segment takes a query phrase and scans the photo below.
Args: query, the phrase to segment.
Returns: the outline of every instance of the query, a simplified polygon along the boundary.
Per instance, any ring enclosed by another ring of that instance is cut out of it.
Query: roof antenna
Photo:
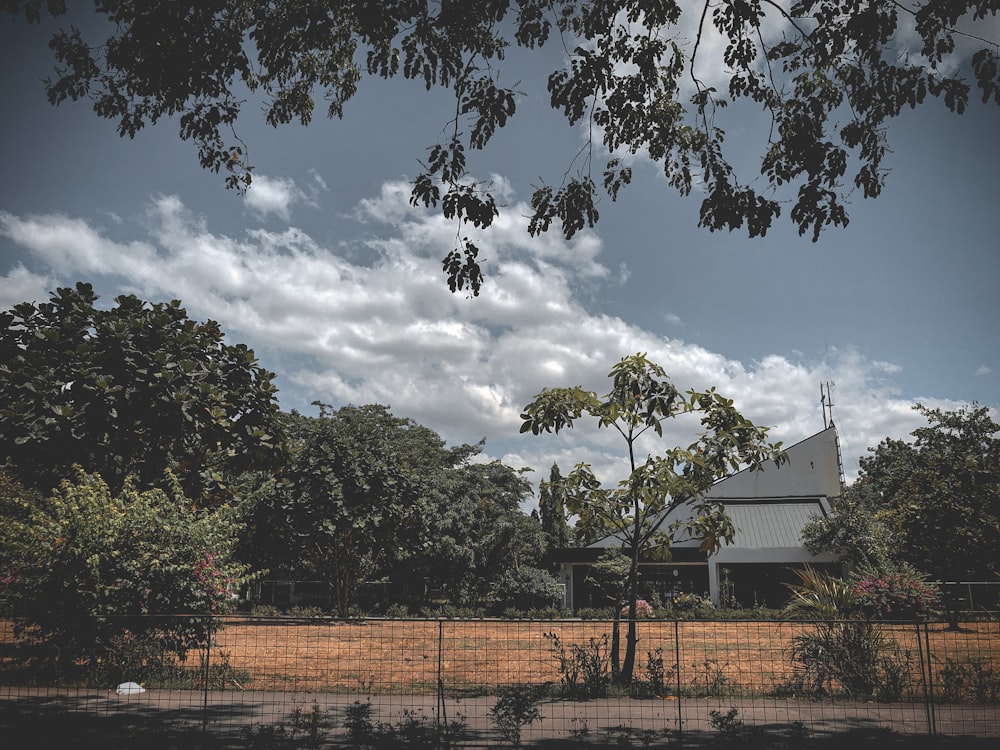
[[[832,388],[835,384],[829,380],[820,384],[821,400],[821,405],[823,413],[824,429],[828,428],[834,424],[832,413],[833,404],[832,395]]]
[[[834,384],[831,380],[820,384],[821,398],[821,405],[823,412],[824,430],[834,426],[832,414],[833,403],[832,396],[832,389]],[[846,485],[846,480],[844,472],[840,444],[839,435],[835,432],[836,447],[839,478],[840,485],[842,490]]]

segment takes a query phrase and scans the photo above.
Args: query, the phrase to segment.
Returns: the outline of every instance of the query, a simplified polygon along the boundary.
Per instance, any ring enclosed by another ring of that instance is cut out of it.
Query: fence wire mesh
[[[944,623],[902,623],[640,620],[632,681],[626,688],[614,675],[627,666],[613,660],[614,623],[574,620],[291,619],[236,616],[205,620],[212,638],[182,659],[152,647],[149,639],[122,637],[101,658],[57,660],[45,644],[16,637],[10,623],[0,623],[0,727],[7,747],[125,747],[139,737],[164,741],[163,747],[229,747],[240,748],[352,746],[488,746],[560,742],[581,745],[693,745],[729,738],[781,739],[777,746],[864,729],[906,734],[1000,738],[1000,622],[963,622],[957,630]],[[627,623],[621,622],[620,649],[624,657]]]

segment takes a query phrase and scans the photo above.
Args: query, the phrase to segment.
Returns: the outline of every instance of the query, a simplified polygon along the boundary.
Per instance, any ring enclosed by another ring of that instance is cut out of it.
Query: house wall
[[[769,562],[771,563],[737,563],[719,566],[719,596],[721,605],[748,608],[758,606],[772,608],[781,608],[792,596],[787,584],[799,583],[799,579],[795,571],[803,566]],[[812,563],[811,568],[839,575],[842,571],[839,563]]]

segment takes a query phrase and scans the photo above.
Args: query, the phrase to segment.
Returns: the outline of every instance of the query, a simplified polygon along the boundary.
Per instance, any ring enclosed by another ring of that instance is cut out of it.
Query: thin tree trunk
[[[616,606],[615,611],[613,624],[610,656],[612,681],[618,683],[621,671],[620,658],[620,606]]]
[[[637,587],[638,581],[638,563],[639,551],[637,546],[633,545],[628,584],[629,599],[628,604],[628,628],[627,632],[625,657],[622,667],[619,681],[621,685],[626,686],[631,683],[634,669],[637,643],[636,610]]]

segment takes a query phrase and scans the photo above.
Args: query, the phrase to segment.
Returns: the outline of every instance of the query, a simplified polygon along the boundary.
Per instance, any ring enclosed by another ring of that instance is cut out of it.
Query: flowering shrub
[[[14,495],[0,503],[0,548],[6,573],[0,572],[1,614],[14,620],[16,631],[45,643],[69,664],[79,659],[101,660],[127,642],[141,642],[181,656],[207,639],[205,620],[197,616],[231,612],[233,595],[252,578],[246,567],[233,559],[233,549],[241,526],[234,511],[226,507],[210,511],[196,511],[175,483],[172,494],[161,490],[136,491],[129,484],[116,496],[98,476],[81,473],[75,482],[66,482],[50,497],[30,501]]]
[[[194,568],[193,600],[198,603],[198,611],[206,611],[212,614],[227,614],[232,611],[232,602],[237,593],[239,583],[231,565],[227,568],[213,551],[204,551]]]
[[[674,615],[680,617],[691,617],[696,618],[709,616],[714,610],[714,606],[710,599],[704,596],[688,593],[681,593],[671,598],[669,606]]]
[[[653,617],[654,613],[653,607],[645,599],[638,599],[635,603],[635,615],[636,619],[647,619]],[[625,618],[629,617],[629,608],[627,604],[621,611],[621,616]]]
[[[937,587],[923,580],[919,573],[911,568],[889,574],[864,574],[853,583],[853,591],[857,605],[862,614],[871,619],[918,619],[928,617],[941,608],[941,597]]]

